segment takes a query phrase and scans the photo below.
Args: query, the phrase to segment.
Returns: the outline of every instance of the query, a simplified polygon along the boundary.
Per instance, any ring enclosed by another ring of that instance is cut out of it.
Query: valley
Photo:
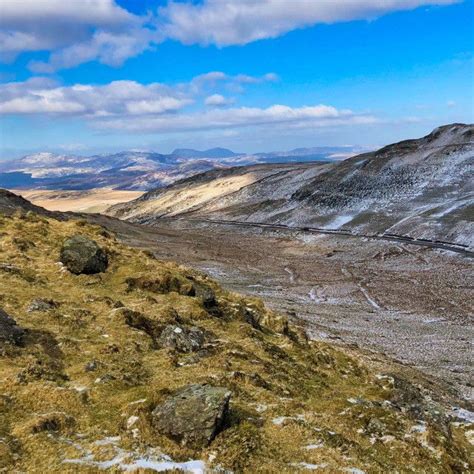
[[[118,190],[107,188],[97,188],[97,189],[82,191],[48,190],[38,190],[34,189],[18,190],[15,192],[34,204],[51,211],[72,212],[86,212],[99,213],[104,211],[114,204],[126,202],[138,198],[144,193],[140,191],[130,191]]]
[[[229,289],[261,298],[271,307],[288,315],[296,322],[304,326],[312,338],[369,351],[373,355],[378,353],[409,367],[416,368],[453,390],[454,397],[472,402],[473,395],[471,363],[474,332],[472,317],[474,310],[470,296],[473,287],[472,258],[447,251],[404,243],[369,239],[346,235],[316,235],[292,230],[245,227],[178,218],[162,218],[152,226],[136,225],[97,216],[98,222],[113,230],[126,243],[152,251],[158,258],[190,265],[211,275]]]

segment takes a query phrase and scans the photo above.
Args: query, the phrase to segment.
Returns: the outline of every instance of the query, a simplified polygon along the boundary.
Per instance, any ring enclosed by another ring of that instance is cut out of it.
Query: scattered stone
[[[166,348],[170,348],[179,352],[185,353],[197,351],[203,346],[205,339],[204,332],[196,327],[190,327],[190,328],[178,325],[168,325],[163,329],[157,343],[162,347]]]
[[[16,321],[12,318],[4,311],[0,307],[0,347],[7,343],[8,344],[21,345],[25,332],[22,328],[17,325]]]
[[[93,360],[87,363],[86,364],[84,368],[86,372],[96,371],[99,367],[99,363],[97,360]]]
[[[80,235],[75,235],[65,241],[60,252],[60,260],[68,269],[72,274],[93,274],[103,272],[108,268],[108,259],[104,250],[99,247],[95,241],[84,236]]]
[[[201,448],[208,445],[222,429],[228,413],[228,409],[231,392],[225,388],[199,384],[184,386],[162,404],[156,407],[152,414],[154,427],[161,433],[183,445],[195,448]]]
[[[27,310],[27,312],[44,312],[49,311],[58,307],[58,303],[57,303],[53,300],[39,298],[32,300]]]

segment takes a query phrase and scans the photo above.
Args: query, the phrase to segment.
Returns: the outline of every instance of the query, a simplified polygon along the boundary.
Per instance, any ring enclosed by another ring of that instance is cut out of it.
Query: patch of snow
[[[286,267],[284,269],[289,275],[290,282],[293,283],[295,279],[294,276],[294,272],[290,269]]]
[[[373,308],[377,309],[381,309],[381,308],[370,296],[368,292],[362,285],[358,285],[359,288],[368,302]]]
[[[355,216],[354,214],[344,214],[339,216],[338,216],[334,219],[322,227],[324,229],[338,229],[342,227],[345,224],[351,221]]]
[[[320,442],[321,443],[314,444],[310,444],[305,446],[304,449],[308,450],[312,450],[320,448],[324,446],[324,443]]]
[[[469,410],[458,407],[453,407],[452,409],[452,413],[456,418],[460,419],[469,423],[474,423],[474,412],[473,412]]]
[[[191,460],[183,462],[175,462],[168,456],[156,450],[150,450],[144,455],[124,450],[117,445],[120,440],[119,436],[115,437],[107,437],[94,443],[96,446],[112,446],[116,452],[111,459],[103,461],[96,460],[94,454],[89,450],[85,449],[79,444],[66,441],[80,451],[82,451],[82,457],[65,459],[62,463],[69,464],[73,464],[93,467],[99,470],[106,470],[111,468],[115,468],[127,472],[134,472],[139,469],[149,469],[158,472],[173,470],[182,471],[186,473],[197,474],[204,474],[206,471],[206,464],[200,460]]]
[[[319,464],[313,464],[304,462],[301,462],[297,463],[292,463],[291,465],[293,466],[302,468],[310,470],[314,470],[323,469],[327,467],[328,465],[327,463]]]
[[[132,415],[127,419],[127,423],[126,424],[128,429],[130,429],[139,419],[139,417],[134,415]]]

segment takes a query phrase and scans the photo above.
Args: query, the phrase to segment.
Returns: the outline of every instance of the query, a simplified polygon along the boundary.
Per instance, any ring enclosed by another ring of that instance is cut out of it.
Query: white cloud
[[[173,1],[155,11],[142,16],[132,14],[113,0],[0,0],[0,48],[2,60],[13,60],[18,54],[28,51],[49,51],[51,57],[45,62],[31,62],[30,67],[34,72],[50,73],[62,68],[70,68],[89,61],[97,61],[110,66],[120,66],[128,58],[135,56],[167,39],[174,39],[186,44],[242,45],[256,40],[276,37],[295,29],[302,28],[321,23],[331,23],[361,19],[371,19],[395,11],[412,9],[425,5],[445,5],[455,3],[460,0],[234,0],[205,0],[201,3]],[[269,81],[278,80],[275,74],[262,79]],[[243,83],[247,78],[241,77]]]
[[[446,5],[455,3],[459,0],[313,0],[293,0],[289,1],[275,0],[206,0],[202,3],[192,3],[172,2],[159,10],[163,23],[164,32],[166,36],[180,41],[185,44],[215,44],[219,46],[240,45],[261,39],[277,37],[290,31],[320,23],[333,23],[353,20],[370,19],[395,11],[408,10],[427,5]]]
[[[204,102],[207,106],[220,107],[228,105],[234,103],[233,99],[224,97],[223,95],[219,94],[213,94],[213,95],[206,97],[205,101]]]
[[[138,115],[159,114],[178,110],[192,102],[191,98],[180,92],[161,84],[155,83],[147,85],[143,85],[133,81],[115,81],[105,85],[93,86],[80,84],[68,87],[59,86],[54,82],[41,79],[37,79],[19,83],[11,83],[0,85],[0,114],[43,114],[82,115],[89,118],[119,115]]]
[[[0,5],[0,40],[3,59],[12,60],[19,53],[27,51],[51,51],[51,56],[47,62],[32,62],[30,68],[36,72],[52,72],[58,69],[75,66],[84,62],[95,60],[113,66],[121,65],[126,59],[141,53],[153,44],[161,41],[161,35],[154,29],[149,28],[147,22],[148,18],[134,15],[117,5],[114,0],[1,0]]]
[[[107,118],[94,122],[95,127],[102,129],[140,133],[156,133],[194,131],[228,129],[246,127],[268,126],[266,125],[301,128],[370,123],[376,122],[376,118],[370,115],[357,114],[349,110],[340,110],[330,106],[324,105],[307,106],[294,108],[289,106],[277,104],[266,108],[247,107],[220,109],[211,109],[204,112],[194,113],[185,113],[144,118],[138,117],[124,119],[120,117]]]
[[[230,130],[245,127],[281,127],[287,130],[352,124],[371,123],[377,119],[369,114],[359,114],[347,109],[340,109],[322,104],[299,107],[277,104],[265,108],[255,107],[221,107],[231,105],[232,100],[218,93],[207,95],[207,86],[196,90],[196,82],[223,81],[234,83],[239,76],[227,76],[218,72],[197,77],[186,84],[179,84],[172,87],[158,83],[145,85],[132,81],[116,81],[103,85],[92,85],[78,84],[71,86],[63,86],[50,79],[44,78],[34,78],[24,82],[9,83],[0,85],[0,115],[44,115],[80,117],[95,128],[118,132],[131,132],[141,134],[209,130]],[[208,108],[192,112],[185,110],[187,106],[196,102],[201,96]]]

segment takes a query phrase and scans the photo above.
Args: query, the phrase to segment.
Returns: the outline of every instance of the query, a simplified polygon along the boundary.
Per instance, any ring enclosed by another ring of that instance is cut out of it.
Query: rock
[[[7,343],[8,344],[20,345],[22,343],[23,337],[25,333],[24,329],[18,326],[15,320],[9,316],[6,312],[0,309],[0,347]]]
[[[217,307],[217,303],[216,296],[214,290],[210,287],[202,283],[194,282],[193,284],[193,288],[192,292],[194,296],[201,299],[203,305],[206,310],[213,310]]]
[[[99,362],[95,359],[85,364],[84,369],[87,372],[96,371],[99,367]]]
[[[194,448],[201,448],[207,446],[222,429],[227,415],[231,392],[225,388],[199,384],[192,384],[179,389],[175,394],[171,396],[162,404],[156,407],[152,414],[153,420],[153,425],[157,431],[186,446]]]
[[[98,246],[96,242],[82,235],[75,235],[65,241],[60,252],[60,260],[72,274],[93,274],[103,272],[107,269],[108,263],[108,259],[105,251]]]
[[[30,305],[27,310],[27,312],[36,312],[34,311],[44,312],[57,308],[59,304],[52,300],[42,299],[43,298],[39,298],[31,301]]]
[[[183,353],[191,352],[199,350],[202,346],[205,339],[203,331],[196,327],[192,327],[188,328],[180,325],[168,325],[163,329],[157,343],[162,347],[170,348]]]

